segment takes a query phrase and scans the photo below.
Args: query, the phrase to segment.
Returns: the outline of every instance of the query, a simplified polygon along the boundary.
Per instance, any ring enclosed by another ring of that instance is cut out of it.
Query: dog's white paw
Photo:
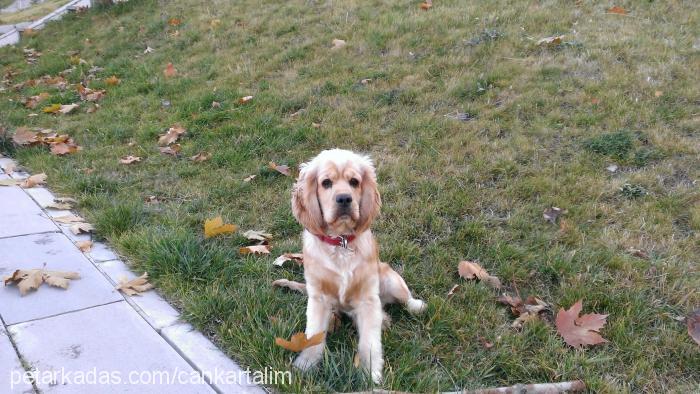
[[[409,312],[413,314],[419,314],[425,311],[427,307],[427,304],[423,301],[419,299],[416,299],[412,298],[407,301],[406,307]]]
[[[321,360],[323,352],[323,346],[318,345],[303,350],[296,358],[293,363],[294,367],[302,371],[306,371],[310,369],[316,365]]]

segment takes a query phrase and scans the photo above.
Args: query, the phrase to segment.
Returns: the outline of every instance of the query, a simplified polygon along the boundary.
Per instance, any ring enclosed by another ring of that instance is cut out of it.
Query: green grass
[[[85,79],[92,64],[105,68],[89,86],[103,89],[103,78],[116,74],[122,84],[108,87],[99,111],[58,117],[23,108],[19,99],[45,91],[52,95],[45,104],[74,102],[76,92],[36,87],[0,92],[0,121],[10,134],[18,126],[47,127],[72,135],[85,150],[59,158],[40,148],[18,149],[0,138],[0,147],[32,172],[47,172],[51,189],[80,199],[80,212],[96,224],[98,233],[129,258],[136,271],[148,270],[157,286],[191,321],[245,367],[288,369],[293,355],[274,345],[274,337],[304,330],[304,297],[269,287],[274,278],[302,279],[300,267],[273,268],[271,262],[279,253],[300,250],[300,227],[293,219],[289,204],[292,181],[266,168],[269,160],[295,167],[324,148],[341,147],[371,153],[376,160],[384,208],[374,227],[383,260],[400,269],[413,291],[430,304],[426,315],[414,318],[397,306],[387,308],[395,323],[383,336],[386,358],[384,388],[419,392],[581,379],[595,392],[690,392],[700,385],[700,356],[683,323],[675,319],[700,305],[700,193],[696,184],[700,171],[700,86],[697,82],[700,10],[696,2],[621,2],[631,15],[606,15],[607,2],[439,1],[426,13],[415,2],[191,1],[173,0],[159,8],[152,2],[131,2],[65,18],[12,48],[0,48],[0,67],[20,72],[9,84],[69,69],[74,50],[87,61],[66,75],[72,84]],[[610,314],[602,335],[611,342],[580,352],[567,347],[549,322],[534,322],[518,332],[510,328],[513,317],[485,284],[461,281],[455,272],[461,259],[477,259],[512,292],[539,297],[559,308],[584,299],[584,311]],[[276,387],[282,391],[369,389],[367,379],[351,365],[358,338],[346,320],[329,338],[329,351],[321,368],[309,375],[294,373],[293,383]],[[218,215],[242,228],[273,232],[273,257],[239,256],[238,249],[246,241],[239,235],[203,240],[203,221]],[[182,158],[161,155],[156,146],[157,135],[176,122],[186,127]],[[567,209],[561,228],[544,222],[541,211],[552,205]],[[21,46],[33,47],[44,53],[35,66],[24,63]],[[537,47],[537,39],[565,33],[564,44],[553,48]],[[198,164],[185,159],[203,150],[212,153],[212,160]],[[130,154],[144,157],[140,164],[120,166],[118,158]],[[169,61],[178,69],[179,77],[166,80],[162,72]],[[348,41],[345,49],[329,50],[334,37]],[[628,254],[631,247],[649,254],[648,261]],[[468,122],[444,116],[458,112],[470,114]],[[453,298],[445,295],[456,282],[463,286]],[[241,106],[237,99],[254,94],[252,102]],[[171,17],[182,18],[181,26],[168,26]],[[488,350],[481,345],[481,337],[495,344]],[[605,170],[610,163],[620,166],[615,174]],[[155,194],[161,203],[143,202]]]

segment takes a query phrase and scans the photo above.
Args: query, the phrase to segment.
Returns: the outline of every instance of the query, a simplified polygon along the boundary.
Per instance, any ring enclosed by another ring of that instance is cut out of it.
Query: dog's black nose
[[[349,194],[340,194],[336,196],[336,200],[337,204],[344,206],[345,206],[349,205],[352,201],[352,196]]]

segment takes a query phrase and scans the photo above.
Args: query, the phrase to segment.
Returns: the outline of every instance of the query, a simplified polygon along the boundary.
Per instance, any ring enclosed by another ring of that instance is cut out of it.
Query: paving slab
[[[0,392],[5,393],[33,393],[34,391],[29,380],[24,378],[25,371],[18,358],[15,350],[10,341],[7,333],[0,322]]]
[[[1,186],[0,189],[0,217],[0,238],[21,235],[38,233],[52,231],[58,231],[58,227],[49,219],[45,217],[40,207],[18,186]]]
[[[99,305],[122,300],[122,296],[114,290],[112,285],[82,253],[62,233],[46,233],[17,237],[0,239],[0,276],[11,275],[14,270],[41,268],[44,263],[48,270],[75,271],[81,275],[81,279],[72,280],[67,290],[51,287],[45,284],[37,290],[21,297],[16,286],[4,286],[0,288],[0,315],[8,325]]]
[[[177,322],[180,316],[179,312],[163,299],[155,290],[151,290],[136,296],[126,296],[129,302],[138,307],[143,314],[145,319],[157,330],[171,325]],[[131,272],[128,266],[118,259],[98,264],[98,268],[104,272],[116,286],[124,276],[129,280],[138,276]]]
[[[204,374],[210,378],[212,384],[220,391],[227,394],[248,393],[265,393],[264,389],[252,384],[253,376],[249,378],[245,371],[237,364],[220,351],[211,341],[189,324],[185,323],[180,323],[162,329],[162,335],[186,357],[200,369]]]
[[[143,393],[214,393],[213,389],[203,381],[197,372],[125,302],[114,303],[48,318],[10,326],[9,330],[25,360],[41,375],[46,371],[54,371],[53,377],[37,379],[37,387],[44,393],[122,393],[126,392]],[[95,376],[90,384],[90,373]],[[86,378],[82,381],[78,380],[80,375]]]

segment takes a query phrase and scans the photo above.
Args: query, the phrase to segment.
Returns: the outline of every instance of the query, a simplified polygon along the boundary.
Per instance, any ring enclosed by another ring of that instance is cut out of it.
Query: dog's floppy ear
[[[302,165],[300,173],[296,183],[293,188],[291,199],[293,215],[306,229],[315,234],[325,234],[325,224],[318,199],[317,194],[317,169]]]
[[[372,222],[379,213],[381,205],[381,198],[377,187],[376,174],[374,167],[368,159],[368,163],[364,164],[361,187],[362,193],[359,209],[359,217],[355,229],[356,233],[360,233],[368,229]]]

